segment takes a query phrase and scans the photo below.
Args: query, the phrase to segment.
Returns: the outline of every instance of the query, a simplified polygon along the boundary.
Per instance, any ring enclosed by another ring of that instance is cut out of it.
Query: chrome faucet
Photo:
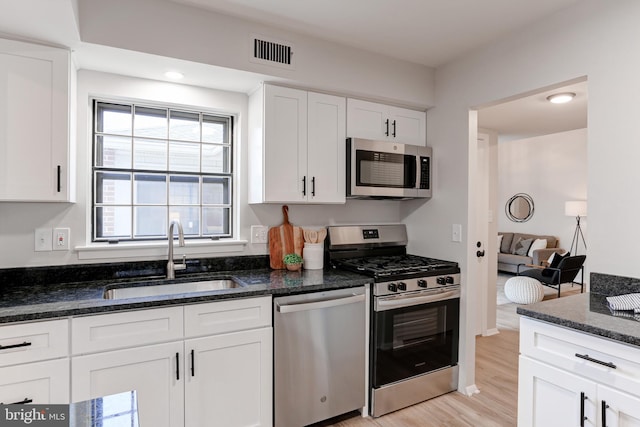
[[[168,251],[167,274],[167,279],[175,279],[175,270],[182,270],[186,269],[186,255],[183,255],[181,264],[174,264],[174,258],[173,260],[174,252],[173,247],[174,239],[173,237],[174,225],[178,225],[178,229],[179,247],[185,247],[183,229],[181,223],[177,220],[173,220],[170,224],[168,232]]]

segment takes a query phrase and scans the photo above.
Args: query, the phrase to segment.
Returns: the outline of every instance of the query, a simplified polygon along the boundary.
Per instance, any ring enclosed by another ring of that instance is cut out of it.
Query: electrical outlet
[[[40,229],[36,229],[34,235],[34,249],[36,252],[47,251],[52,251],[52,228],[42,228]]]
[[[251,225],[251,243],[255,243],[264,244],[268,243],[268,227],[259,225]]]
[[[69,243],[70,235],[70,228],[55,228],[53,231],[54,242],[53,243],[53,250],[66,251],[70,249],[70,241]]]

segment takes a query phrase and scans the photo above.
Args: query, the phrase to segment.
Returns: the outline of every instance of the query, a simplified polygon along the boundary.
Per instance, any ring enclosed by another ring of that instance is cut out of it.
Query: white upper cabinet
[[[0,201],[73,201],[71,152],[70,147],[70,53],[66,50],[8,40],[0,39]]]
[[[426,116],[425,112],[354,99],[347,99],[347,137],[361,138],[415,145],[426,146]]]
[[[345,98],[283,87],[265,85],[252,95],[249,102],[249,203],[345,203],[345,152],[346,148],[345,119],[346,102]]]

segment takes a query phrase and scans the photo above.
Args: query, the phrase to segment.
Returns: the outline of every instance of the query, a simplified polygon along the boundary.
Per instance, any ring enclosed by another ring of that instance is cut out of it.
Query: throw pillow
[[[549,267],[552,268],[557,268],[561,261],[565,258],[569,256],[570,256],[570,252],[566,252],[565,254],[554,253],[549,259]],[[556,271],[557,270],[545,269],[541,272],[542,276],[549,277],[553,276],[553,275]]]
[[[503,235],[498,235],[497,238],[497,253],[500,253],[500,250],[503,238]]]
[[[529,257],[533,257],[533,251],[539,249],[545,249],[547,246],[547,240],[545,239],[535,239],[535,240],[531,245],[527,254],[528,254]]]
[[[533,237],[529,239],[520,239],[516,244],[514,250],[514,254],[524,256],[527,254],[530,247],[533,241]]]

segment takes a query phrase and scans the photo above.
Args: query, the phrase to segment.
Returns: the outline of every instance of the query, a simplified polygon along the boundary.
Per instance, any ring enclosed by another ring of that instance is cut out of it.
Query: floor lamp
[[[587,213],[587,201],[566,201],[565,204],[565,216],[571,216],[576,218],[576,226],[573,238],[570,251],[572,255],[577,255],[579,238],[581,238],[586,251],[587,247],[585,240],[581,227],[580,222],[581,217],[586,217]],[[574,252],[574,244],[576,252]]]

